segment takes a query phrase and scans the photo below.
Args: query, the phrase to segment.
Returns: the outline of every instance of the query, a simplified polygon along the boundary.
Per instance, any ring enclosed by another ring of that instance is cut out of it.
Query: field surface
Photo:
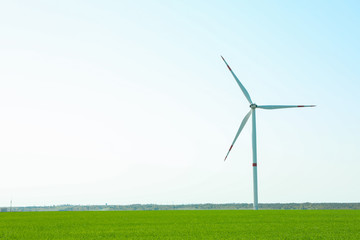
[[[324,239],[328,240],[337,239],[360,239],[360,210],[264,210],[260,211],[244,210],[205,210],[201,211],[130,211],[96,212],[40,212],[0,213],[0,240],[21,240],[34,239],[38,240],[67,239],[85,240],[100,239],[248,239],[318,239]]]

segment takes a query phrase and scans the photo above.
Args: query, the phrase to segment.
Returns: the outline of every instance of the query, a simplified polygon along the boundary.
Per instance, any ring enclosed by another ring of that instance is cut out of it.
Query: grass
[[[11,213],[0,213],[0,240],[63,239],[145,239],[266,239],[324,239],[328,240],[335,239],[360,239],[360,210],[266,210],[262,211],[240,210],[215,210],[209,211],[125,211],[103,212],[33,212]]]

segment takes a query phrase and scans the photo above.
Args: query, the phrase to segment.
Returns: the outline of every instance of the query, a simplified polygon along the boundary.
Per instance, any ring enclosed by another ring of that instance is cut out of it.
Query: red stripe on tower
[[[257,163],[253,163],[252,165],[253,167],[257,167]]]

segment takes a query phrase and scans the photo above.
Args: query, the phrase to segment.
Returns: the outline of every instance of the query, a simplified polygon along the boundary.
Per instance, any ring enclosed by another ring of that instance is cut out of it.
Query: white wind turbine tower
[[[252,116],[252,139],[253,161],[252,165],[253,167],[253,182],[254,202],[253,206],[254,210],[258,210],[258,200],[257,177],[257,156],[256,133],[256,108],[259,108],[269,110],[287,108],[311,107],[315,107],[315,105],[257,105],[251,100],[250,95],[231,69],[223,57],[221,56],[223,60],[227,66],[243,93],[250,104],[251,109],[246,115],[242,121],[228,152],[224,160],[225,161],[238,137],[248,120],[251,114]]]

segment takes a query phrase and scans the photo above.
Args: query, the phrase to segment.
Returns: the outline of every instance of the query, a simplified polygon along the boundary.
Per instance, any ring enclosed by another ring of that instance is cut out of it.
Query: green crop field
[[[202,211],[130,211],[96,212],[36,212],[0,213],[0,240],[55,239],[151,239],[268,239],[351,239],[360,239],[360,210],[265,210],[261,211],[243,210],[204,210]]]

